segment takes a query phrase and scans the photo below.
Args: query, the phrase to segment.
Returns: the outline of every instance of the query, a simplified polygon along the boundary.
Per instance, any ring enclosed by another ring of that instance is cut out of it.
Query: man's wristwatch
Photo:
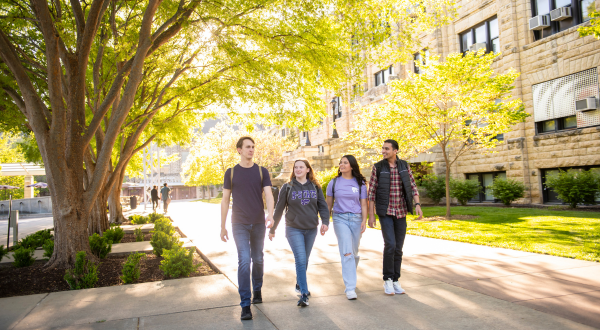
[[[415,206],[420,206],[422,204],[418,203],[415,203]]]

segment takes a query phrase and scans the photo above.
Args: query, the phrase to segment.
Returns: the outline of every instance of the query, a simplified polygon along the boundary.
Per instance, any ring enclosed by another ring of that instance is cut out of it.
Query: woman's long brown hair
[[[306,177],[318,187],[320,187],[320,185],[314,173],[314,171],[308,160],[304,159],[298,159],[294,161],[291,175],[290,176],[290,184],[293,184],[293,179],[297,178],[296,177],[295,174],[294,169],[296,162],[303,162],[305,165],[309,170]]]

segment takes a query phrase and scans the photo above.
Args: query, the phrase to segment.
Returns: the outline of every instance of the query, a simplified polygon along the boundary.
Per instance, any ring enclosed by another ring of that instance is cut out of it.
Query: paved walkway
[[[407,291],[407,295],[387,296],[382,293],[381,268],[382,239],[379,231],[370,229],[363,235],[360,252],[362,258],[359,267],[358,300],[348,301],[344,294],[336,239],[332,229],[323,237],[318,236],[310,262],[308,278],[312,295],[310,308],[296,307],[297,296],[294,291],[295,275],[293,257],[281,227],[273,242],[265,242],[265,281],[263,289],[264,304],[253,306],[254,320],[245,322],[239,320],[240,307],[236,284],[237,258],[234,241],[224,243],[219,240],[219,205],[192,202],[172,204],[169,212],[181,229],[223,273],[218,275],[139,284],[0,299],[0,329],[232,329],[242,328],[265,329],[547,329],[592,329],[600,326],[600,265],[596,263],[412,236],[407,237],[401,283]]]

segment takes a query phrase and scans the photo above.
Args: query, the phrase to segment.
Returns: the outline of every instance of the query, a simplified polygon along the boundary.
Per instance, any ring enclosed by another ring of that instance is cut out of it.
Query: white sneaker
[[[389,279],[384,281],[384,288],[385,294],[392,295],[396,294],[395,293],[394,287],[391,279]]]
[[[393,287],[395,294],[404,294],[405,292],[405,291],[401,286],[398,281],[394,282],[393,283]]]
[[[354,291],[350,291],[346,292],[347,299],[349,300],[353,300],[357,299],[357,295],[355,291],[353,290]]]

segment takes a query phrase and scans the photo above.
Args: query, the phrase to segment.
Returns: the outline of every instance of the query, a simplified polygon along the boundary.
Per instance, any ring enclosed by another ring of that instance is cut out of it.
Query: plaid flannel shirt
[[[387,214],[399,218],[407,217],[406,216],[408,212],[406,203],[404,196],[403,184],[397,169],[397,165],[390,167],[390,193]],[[368,200],[374,204],[375,199],[378,182],[376,167],[373,166],[369,183]],[[410,166],[408,172],[412,188],[413,196],[418,196],[419,194]]]

